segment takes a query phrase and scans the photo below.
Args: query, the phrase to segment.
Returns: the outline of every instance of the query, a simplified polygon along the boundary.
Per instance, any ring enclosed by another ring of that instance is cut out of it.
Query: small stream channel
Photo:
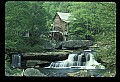
[[[46,77],[71,77],[67,75],[69,74],[67,73],[73,73],[81,71],[86,71],[90,76],[88,77],[93,77],[91,76],[98,77],[105,77],[102,75],[106,72],[110,70],[102,69],[84,69],[86,70],[82,69],[77,69],[69,68],[61,69],[47,68],[38,68],[40,71],[41,72],[45,74],[46,75],[48,76]],[[78,77],[80,77],[79,75]],[[85,75],[85,77],[86,77],[86,76]]]

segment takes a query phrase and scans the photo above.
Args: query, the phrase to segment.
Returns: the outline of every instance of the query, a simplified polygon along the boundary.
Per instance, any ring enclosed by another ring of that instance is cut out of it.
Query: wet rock
[[[56,52],[52,52],[38,53],[25,53],[25,55],[23,55],[23,60],[36,60],[49,61],[58,61],[67,59],[70,52],[62,51],[58,51]]]
[[[24,76],[30,77],[29,76],[31,77],[32,76],[35,77],[33,76],[41,77],[45,77],[46,75],[42,73],[37,69],[31,68],[27,68],[24,72],[24,74],[23,72]]]
[[[43,67],[48,65],[52,62],[46,61],[34,60],[29,60],[26,62],[26,66],[29,67]]]
[[[70,73],[66,74],[70,77],[90,77],[90,74],[86,71],[88,70],[80,70],[80,71],[72,73]]]

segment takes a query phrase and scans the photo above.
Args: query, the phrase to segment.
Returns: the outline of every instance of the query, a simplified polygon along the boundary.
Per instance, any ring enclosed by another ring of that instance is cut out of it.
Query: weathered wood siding
[[[65,32],[65,29],[66,31],[68,27],[66,22],[62,21],[58,15],[56,15],[54,19],[54,30],[58,31]]]
[[[61,20],[62,24],[62,32],[64,32],[68,30],[68,24],[66,22],[62,21]]]

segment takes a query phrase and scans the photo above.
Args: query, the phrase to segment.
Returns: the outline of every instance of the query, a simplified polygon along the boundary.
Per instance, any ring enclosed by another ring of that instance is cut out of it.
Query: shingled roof
[[[61,19],[62,21],[66,22],[70,22],[69,18],[71,15],[72,14],[68,13],[57,12],[57,13]]]

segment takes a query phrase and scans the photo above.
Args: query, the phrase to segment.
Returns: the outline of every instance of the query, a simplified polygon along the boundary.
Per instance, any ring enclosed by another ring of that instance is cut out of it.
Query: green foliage
[[[75,35],[71,35],[72,37],[72,39],[81,39],[80,35],[83,39],[85,36],[85,35],[89,35],[94,37],[95,41],[99,46],[101,48],[95,49],[98,51],[97,56],[98,60],[99,58],[104,62],[105,62],[106,67],[108,68],[112,67],[115,68],[116,62],[116,30],[116,4],[113,2],[73,2],[71,6],[69,8],[72,14],[75,16],[76,20],[71,23],[69,27],[69,33],[73,34]]]
[[[11,67],[10,63],[6,60],[5,61],[5,76],[11,76],[17,74],[21,74],[22,73],[22,69],[15,69]]]
[[[43,2],[38,2],[22,1],[8,1],[7,3],[6,1],[5,8],[5,50],[8,51],[12,51],[10,50],[16,51],[20,51],[24,52],[29,51],[27,52],[31,51],[35,51],[34,46],[39,45],[40,42],[38,38],[39,37],[41,32],[43,32],[48,31],[48,27],[46,25],[47,22],[46,21],[47,13],[43,7]],[[26,31],[30,33],[30,37],[26,38],[28,39],[23,38],[21,34],[25,32],[26,32]],[[41,47],[40,49],[42,49]],[[38,51],[37,49],[36,51]],[[34,50],[31,50],[32,49]]]
[[[33,47],[29,47],[31,52],[42,52],[43,51],[43,47],[39,45],[37,45]]]
[[[85,34],[89,35],[93,35],[100,34],[106,32],[106,30],[116,31],[115,30],[116,19],[115,15],[116,17],[115,11],[116,13],[116,4],[113,2],[107,2],[109,3],[105,2],[73,2],[75,3],[70,3],[72,4],[69,8],[72,14],[75,16],[76,20],[76,21],[73,22],[71,27],[68,29],[73,31],[76,30],[78,28],[82,30],[79,31],[79,33],[84,33],[81,35],[85,35]],[[84,31],[84,32],[81,31],[85,30]],[[83,29],[80,28],[85,28]],[[73,28],[74,26],[74,30]]]
[[[114,33],[110,31],[108,32],[103,33],[105,34],[100,35],[96,35],[95,37],[96,41],[99,46],[99,48],[95,50],[97,50],[98,51],[97,58],[100,59],[105,63],[106,67],[107,68],[111,68],[115,70],[116,68],[116,38],[115,33]]]
[[[106,63],[107,67],[109,67],[111,66],[115,68],[116,60],[116,15],[116,3],[114,2],[59,2],[55,1],[47,2],[46,1],[42,2],[20,1],[7,1],[5,5],[5,48],[6,52],[12,49],[17,51],[28,52],[38,52],[43,50],[43,45],[46,39],[47,40],[49,41],[48,37],[42,38],[39,37],[41,32],[46,32],[51,30],[52,29],[51,25],[56,12],[68,12],[72,14],[76,20],[70,22],[68,30],[69,38],[74,40],[77,39],[86,39],[85,35],[86,36],[89,36],[93,38],[94,38],[95,43],[99,45],[101,47],[95,50],[99,51],[98,52],[97,58],[99,58]],[[22,33],[27,31],[30,32],[30,37],[23,38],[21,34]]]

